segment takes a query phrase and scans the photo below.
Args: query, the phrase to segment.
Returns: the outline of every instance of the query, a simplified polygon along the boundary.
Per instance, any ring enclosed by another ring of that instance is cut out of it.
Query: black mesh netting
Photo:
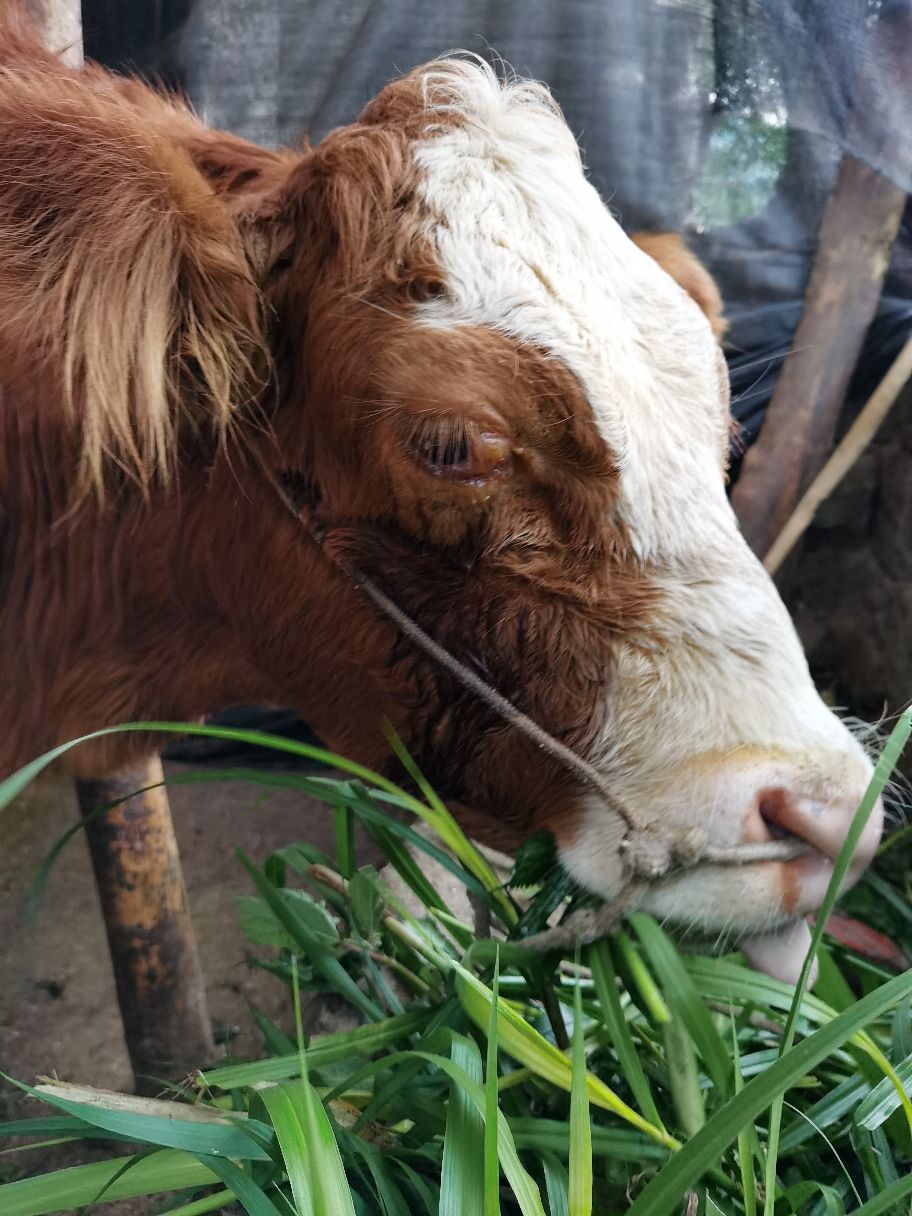
[[[731,326],[728,348],[735,411],[748,443],[755,439],[797,325],[819,225],[841,155],[848,150],[906,190],[912,183],[912,2],[906,0],[438,0],[160,0],[83,0],[87,54],[114,66],[135,67],[185,91],[210,122],[267,145],[294,141],[306,132],[313,140],[352,118],[389,78],[447,50],[461,48],[506,60],[517,72],[549,83],[582,146],[591,177],[627,229],[683,229],[721,285]],[[912,214],[908,209],[893,255],[879,312],[870,331],[850,395],[858,399],[877,381],[907,335],[912,321]]]

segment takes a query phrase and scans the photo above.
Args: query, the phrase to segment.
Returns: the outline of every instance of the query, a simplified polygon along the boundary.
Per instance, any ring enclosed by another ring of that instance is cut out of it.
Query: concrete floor
[[[115,1089],[129,1088],[131,1081],[101,917],[85,842],[80,833],[67,845],[52,872],[34,924],[25,921],[26,893],[47,851],[78,816],[71,784],[52,776],[27,792],[0,816],[0,1070],[30,1083],[39,1073]],[[172,786],[170,799],[216,1035],[235,1029],[230,1045],[233,1057],[256,1058],[262,1042],[249,1017],[248,999],[287,1029],[291,1020],[283,985],[269,974],[247,967],[244,940],[237,926],[233,898],[252,889],[233,852],[238,846],[256,861],[296,840],[306,840],[333,851],[331,811],[289,790],[268,791],[242,783]],[[0,1157],[0,1181],[105,1155],[69,1146],[38,1155],[21,1153]],[[0,1090],[0,1119],[39,1114],[37,1105],[9,1086]],[[141,1216],[157,1210],[157,1204],[123,1203],[98,1209],[120,1216]],[[377,860],[366,844],[362,845],[363,860]],[[172,764],[165,771],[182,772],[184,766]]]

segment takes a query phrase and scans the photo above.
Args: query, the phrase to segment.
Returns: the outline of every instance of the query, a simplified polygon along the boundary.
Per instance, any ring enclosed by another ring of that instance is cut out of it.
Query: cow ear
[[[724,315],[724,305],[718,286],[706,268],[687,246],[681,234],[669,232],[642,232],[632,234],[631,240],[673,278],[698,305],[708,319],[716,339],[721,343],[728,329],[728,322]]]
[[[254,279],[263,288],[288,261],[295,233],[293,194],[289,187],[309,158],[309,154],[266,149],[227,133],[202,129],[191,139],[188,149],[196,167],[212,188],[235,223]]]

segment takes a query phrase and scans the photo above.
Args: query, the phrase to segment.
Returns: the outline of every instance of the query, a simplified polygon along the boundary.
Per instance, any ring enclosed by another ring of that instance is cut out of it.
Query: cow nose
[[[855,797],[843,795],[824,800],[780,788],[761,790],[749,831],[755,839],[774,839],[792,837],[806,843],[830,861],[835,860],[842,847],[861,798],[862,791]],[[845,886],[853,884],[873,858],[881,837],[883,822],[883,803],[879,798],[867,821],[849,867]]]

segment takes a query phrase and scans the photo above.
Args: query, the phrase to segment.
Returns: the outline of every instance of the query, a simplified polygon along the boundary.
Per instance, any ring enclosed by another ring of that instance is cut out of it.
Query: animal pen
[[[735,439],[732,498],[744,533],[789,598],[817,669],[868,707],[904,700],[912,680],[912,553],[908,546],[912,339],[912,219],[907,196],[912,174],[912,9],[904,0],[694,0],[693,4],[621,0],[600,7],[581,0],[493,6],[462,0],[425,10],[411,4],[354,5],[346,42],[331,4],[314,14],[291,2],[252,6],[245,0],[148,5],[87,0],[81,11],[87,55],[116,68],[133,67],[183,89],[211,122],[272,146],[308,130],[314,139],[353,116],[394,70],[406,70],[455,44],[486,55],[491,47],[521,73],[549,81],[584,149],[591,176],[628,231],[682,232],[720,285],[729,325],[725,346],[743,440]],[[136,1077],[178,1075],[213,1057],[212,1032],[161,768],[157,763],[143,770],[77,784],[109,941],[127,1042]],[[850,651],[859,626],[856,580],[875,580],[907,608],[897,648],[906,658],[857,664]],[[78,53],[80,5],[62,0],[33,0],[48,45],[72,62]],[[848,533],[859,551],[843,575],[838,550]]]

